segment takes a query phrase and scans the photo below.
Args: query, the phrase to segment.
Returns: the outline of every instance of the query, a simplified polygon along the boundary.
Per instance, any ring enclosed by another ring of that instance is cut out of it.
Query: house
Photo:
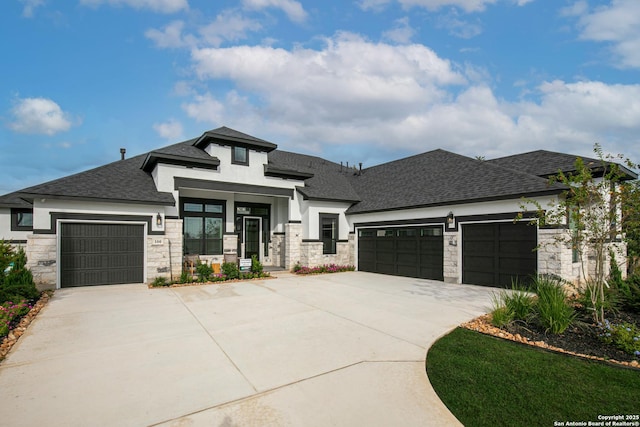
[[[552,239],[560,230],[527,225],[535,213],[526,211],[523,220],[515,221],[523,196],[545,205],[564,190],[560,184],[549,185],[547,176],[573,167],[576,156],[540,151],[483,162],[440,149],[367,168],[346,167],[317,157],[278,150],[275,144],[222,126],[195,138],[126,159],[122,149],[122,159],[98,168],[37,185],[0,197],[0,238],[25,247],[30,268],[40,288],[148,282],[159,276],[176,279],[182,271],[184,260],[196,256],[209,264],[257,256],[264,265],[291,269],[294,265],[353,264],[362,271],[493,286],[509,286],[513,277],[525,278],[538,273],[553,273],[572,280],[577,275],[570,248],[558,247],[535,251],[536,247]],[[638,177],[629,170],[629,178]]]

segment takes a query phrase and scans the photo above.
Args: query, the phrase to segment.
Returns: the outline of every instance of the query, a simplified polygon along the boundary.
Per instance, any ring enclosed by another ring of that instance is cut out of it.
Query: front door
[[[262,219],[253,217],[243,217],[244,249],[244,258],[252,258],[253,254],[260,260],[260,253],[262,230]]]

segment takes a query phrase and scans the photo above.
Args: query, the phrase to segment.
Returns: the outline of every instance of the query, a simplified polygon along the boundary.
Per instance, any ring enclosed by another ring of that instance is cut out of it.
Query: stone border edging
[[[522,344],[529,345],[551,351],[565,354],[591,360],[596,360],[635,369],[640,369],[640,363],[636,360],[629,362],[619,361],[612,359],[605,359],[600,357],[576,353],[552,346],[543,341],[532,341],[518,334],[512,334],[494,326],[490,322],[491,314],[485,314],[474,319],[468,322],[462,323],[460,327],[488,335]]]
[[[53,293],[54,292],[48,291],[41,293],[41,296],[28,313],[24,315],[16,327],[9,331],[8,335],[4,338],[0,344],[0,362],[2,362],[11,349],[17,342],[20,337],[24,334],[27,328],[46,304],[47,304]]]

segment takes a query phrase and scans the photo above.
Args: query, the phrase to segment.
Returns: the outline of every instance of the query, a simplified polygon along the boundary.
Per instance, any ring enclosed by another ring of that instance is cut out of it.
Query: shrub
[[[621,307],[628,311],[636,313],[640,313],[640,273],[635,273],[635,274],[620,282],[617,289],[616,288]]]
[[[252,261],[251,268],[251,272],[257,274],[259,278],[263,271],[263,266],[256,255],[253,255],[251,259]]]
[[[8,245],[0,241],[0,266],[5,266],[0,272],[0,303],[8,301],[34,300],[38,298],[40,294],[35,285],[32,274],[26,267],[27,258],[24,250],[20,249],[16,252]]]
[[[617,324],[611,324],[606,318],[604,324],[600,323],[598,325],[601,329],[599,336],[602,341],[608,344],[611,344],[627,353],[640,357],[640,329],[634,324],[627,323]]]
[[[183,284],[187,283],[191,283],[193,280],[193,278],[189,272],[185,270],[186,271],[182,271],[182,272],[179,279],[179,283]]]
[[[500,298],[494,295],[493,303],[494,307],[491,313],[491,323],[498,328],[502,328],[510,324],[514,320],[512,312],[504,305]]]
[[[237,264],[232,262],[224,262],[221,267],[222,274],[223,273],[226,277],[226,278],[230,280],[239,278],[239,270]]]
[[[535,279],[535,287],[538,298],[535,307],[535,313],[537,319],[545,330],[554,334],[561,334],[572,324],[576,317],[575,309],[568,302],[565,294],[562,281],[555,278],[542,276]]]
[[[155,287],[160,287],[169,286],[170,284],[165,277],[159,276],[157,277],[156,277],[152,283],[152,286]]]
[[[204,282],[208,281],[213,272],[212,268],[207,263],[203,263],[199,261],[196,267],[196,272],[198,276],[198,281],[203,282]]]

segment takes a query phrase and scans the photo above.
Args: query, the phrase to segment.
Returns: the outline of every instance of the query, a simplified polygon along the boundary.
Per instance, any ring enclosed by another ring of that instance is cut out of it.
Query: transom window
[[[320,238],[323,244],[323,254],[336,254],[337,241],[339,236],[338,221],[339,216],[336,214],[320,214]]]
[[[29,231],[33,230],[33,210],[28,208],[22,209],[13,208],[11,211],[11,231]]]
[[[204,199],[181,199],[181,216],[183,219],[183,230],[184,254],[213,255],[219,255],[223,253],[223,239],[224,221],[225,201],[210,200]]]
[[[237,146],[233,146],[232,149],[232,163],[242,165],[249,165],[249,155],[248,148]]]

